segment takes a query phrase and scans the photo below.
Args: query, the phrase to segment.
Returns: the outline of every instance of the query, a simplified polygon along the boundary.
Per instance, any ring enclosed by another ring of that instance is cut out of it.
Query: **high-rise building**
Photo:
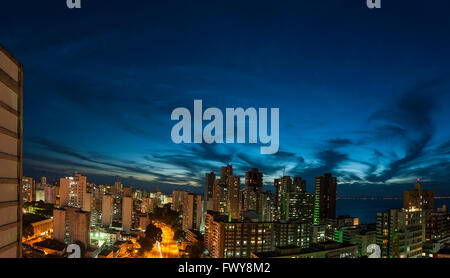
[[[260,216],[260,220],[264,222],[272,222],[276,221],[277,217],[277,204],[276,195],[269,191],[267,191],[262,193],[260,200],[261,204],[260,205],[262,209],[261,212]]]
[[[44,187],[45,203],[50,204],[56,204],[56,195],[57,197],[56,187],[54,186],[50,186],[48,185]]]
[[[225,182],[226,182],[228,178],[233,176],[233,169],[231,164],[226,165],[228,166],[221,167],[221,174],[220,179],[221,179]]]
[[[172,195],[172,209],[178,212],[181,212],[183,208],[184,197],[188,192],[180,190],[173,190]]]
[[[106,227],[110,227],[112,223],[113,215],[113,196],[109,194],[106,194],[102,196],[102,225]]]
[[[205,176],[205,191],[204,198],[205,206],[204,204],[205,211],[209,210],[213,210],[213,199],[214,183],[216,179],[216,175],[212,170],[210,173],[206,173]]]
[[[60,207],[67,207],[65,206],[81,208],[83,207],[83,199],[87,190],[87,181],[86,177],[78,173],[76,173],[74,177],[68,177],[60,179]]]
[[[403,209],[392,209],[386,212],[377,213],[377,243],[381,249],[381,256],[384,258],[412,258],[421,257],[422,253],[422,247],[425,240],[425,226],[423,218],[420,211],[410,211]]]
[[[22,163],[23,159],[22,155],[23,121],[23,66],[4,48],[0,44],[0,258],[6,258],[21,257],[22,211]]]
[[[47,178],[45,177],[41,177],[41,187],[43,187],[47,185]]]
[[[263,186],[263,173],[258,171],[259,170],[255,168],[250,171],[246,171],[245,182],[245,186],[243,194],[243,200],[242,204],[244,211],[255,211],[260,214],[262,213],[262,209],[260,206],[260,200],[262,192]]]
[[[213,198],[213,211],[218,212],[224,214],[226,214],[228,210],[227,208],[228,204],[228,199],[227,201],[228,195],[228,188],[226,182],[225,182],[221,179],[216,179],[214,183]]]
[[[93,223],[90,224],[97,226],[98,225],[102,225],[102,210],[103,196],[105,193],[105,186],[103,185],[98,185],[100,186],[95,185],[92,189],[92,196],[93,200],[92,204],[92,208],[91,212],[92,216],[91,218],[93,222]]]
[[[123,188],[123,196],[126,197],[132,197],[132,188],[131,186],[127,186]]]
[[[114,185],[112,189],[112,192],[113,196],[120,196],[122,193],[123,186],[120,180],[120,178],[117,178],[116,183],[115,181]]]
[[[86,212],[91,212],[93,205],[93,197],[92,199],[93,194],[90,192],[84,192],[82,210]]]
[[[279,220],[283,220],[287,221],[289,218],[289,194],[290,190],[292,187],[292,180],[290,176],[284,176],[283,178],[274,180],[274,185],[277,192],[277,198],[278,216]]]
[[[199,231],[201,227],[203,215],[203,206],[202,197],[203,196],[191,193],[189,193],[184,195],[183,210],[183,215],[182,213],[183,218],[182,223],[183,230],[186,231],[192,229]]]
[[[317,225],[322,221],[324,221],[327,219],[332,219],[336,217],[336,208],[337,186],[337,179],[330,174],[326,174],[323,176],[316,177],[315,182],[315,196],[314,219],[314,224]]]
[[[33,178],[27,177],[23,177],[22,180],[22,192],[23,202],[29,202],[36,201],[36,186],[35,181]]]
[[[150,198],[148,197],[144,197],[141,199],[140,208],[140,212],[144,214],[146,214],[150,212]],[[172,209],[173,207],[173,202],[172,204]]]
[[[123,197],[122,217],[122,225],[123,231],[127,232],[131,232],[132,226],[133,206],[133,201],[132,197]]]
[[[243,222],[231,220],[225,215],[210,211],[207,212],[205,219],[205,246],[212,258],[249,258],[252,252],[260,252],[271,251],[273,248],[272,231],[273,223],[265,222],[253,222],[247,221]]]
[[[36,196],[35,201],[37,202],[41,202],[39,201],[45,202],[45,193],[44,188],[40,188],[36,189]]]
[[[314,209],[315,195],[307,192],[290,192],[288,195],[288,221],[305,221],[311,223],[313,222]]]
[[[447,205],[443,205],[440,209],[439,207],[436,212],[432,212],[426,215],[425,219],[426,227],[426,240],[429,241],[429,240],[436,241],[442,240],[450,237],[450,216]]]
[[[403,197],[404,209],[409,210],[421,210],[419,211],[429,210],[434,211],[434,191],[428,190],[424,190],[419,178],[417,182],[414,186],[414,190],[404,191]]]
[[[234,177],[229,177],[227,182],[228,188],[227,206],[228,214],[231,218],[236,219],[238,219],[240,215],[240,177],[238,176],[232,176]]]
[[[53,214],[53,239],[68,244],[80,242],[88,249],[90,242],[90,235],[89,231],[90,225],[90,213],[82,211],[78,208],[72,207],[63,207],[65,208],[54,209]]]
[[[291,192],[304,193],[306,192],[306,181],[304,180],[300,177],[294,177],[293,184],[292,183],[293,188],[292,188]]]
[[[311,194],[306,191],[306,182],[300,177],[294,177],[293,182],[290,176],[284,176],[283,178],[275,179],[274,184],[277,194],[277,210],[278,212],[277,219],[283,221],[312,221],[312,219],[314,208],[314,194]]]
[[[142,231],[145,231],[147,227],[150,223],[150,218],[149,220],[148,214],[144,213],[142,213],[138,215],[139,221],[138,229]]]

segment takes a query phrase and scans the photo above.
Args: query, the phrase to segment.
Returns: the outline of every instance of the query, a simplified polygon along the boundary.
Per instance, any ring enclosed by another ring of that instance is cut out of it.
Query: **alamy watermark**
[[[224,116],[222,112],[219,108],[212,107],[207,109],[203,112],[203,104],[202,100],[194,100],[194,111],[193,130],[194,132],[192,141],[192,121],[191,112],[186,108],[178,108],[174,109],[171,115],[171,120],[179,122],[174,125],[171,132],[171,139],[176,144],[186,143],[189,144],[193,143],[198,144],[205,143],[209,144],[218,143],[224,143],[231,144],[236,142],[240,144],[247,144],[246,135],[247,132],[246,123],[248,119],[248,144],[257,144],[259,138],[259,143],[262,144],[260,150],[261,154],[274,154],[278,152],[279,148],[279,108],[270,108],[270,136],[268,133],[268,108],[259,108],[258,111],[252,107],[245,110],[242,108],[226,108],[225,124],[226,126],[224,140]],[[206,125],[203,129],[203,121],[212,121]],[[237,134],[235,139],[235,130]],[[235,126],[235,119],[237,123]]]
[[[382,8],[381,7],[381,0],[367,0],[367,7],[371,9],[377,8],[378,9]]]
[[[66,3],[68,8],[73,9],[75,8],[80,9],[81,7],[81,0],[67,0]]]
[[[366,0],[367,6],[368,8],[372,9],[377,8],[377,9],[381,8],[381,0]],[[75,8],[80,9],[81,7],[81,0],[67,0],[66,2],[68,8],[73,9]]]

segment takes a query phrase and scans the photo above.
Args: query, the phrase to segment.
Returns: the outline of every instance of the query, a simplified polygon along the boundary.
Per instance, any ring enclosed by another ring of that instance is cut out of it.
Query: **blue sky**
[[[205,173],[231,162],[240,176],[255,166],[264,172],[264,182],[268,187],[283,173],[305,177],[311,191],[314,177],[329,171],[338,177],[340,195],[396,195],[414,183],[416,177],[421,177],[425,185],[441,194],[450,194],[450,129],[449,125],[450,23],[447,1],[384,1],[381,10],[367,10],[364,0],[342,1],[194,1],[102,1],[84,0],[81,10],[68,10],[63,0],[29,1],[28,5],[14,1],[5,1],[4,7],[22,11],[22,18],[13,13],[1,19],[0,42],[25,65],[24,118],[24,175],[38,177],[44,175],[54,178],[80,171],[95,183],[111,183],[120,175],[126,184],[149,189],[159,186],[164,192],[180,187],[200,192]],[[259,145],[174,145],[169,136],[174,123],[170,119],[171,111],[179,106],[193,108],[193,99],[202,99],[204,108],[251,107],[280,107],[280,152],[275,155],[259,155]]]

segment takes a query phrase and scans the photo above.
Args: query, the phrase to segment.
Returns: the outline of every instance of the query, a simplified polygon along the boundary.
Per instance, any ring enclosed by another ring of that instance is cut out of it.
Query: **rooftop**
[[[39,215],[28,213],[24,213],[23,216],[23,224],[26,225],[42,221],[50,219],[51,218],[49,218]]]
[[[34,246],[49,249],[59,251],[63,251],[66,247],[67,245],[56,240],[52,239],[46,239],[46,240],[39,242],[35,243]]]

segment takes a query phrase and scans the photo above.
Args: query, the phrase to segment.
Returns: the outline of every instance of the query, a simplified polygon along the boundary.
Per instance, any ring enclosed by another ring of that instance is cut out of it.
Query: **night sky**
[[[382,0],[382,10],[369,10],[364,0],[252,1],[184,1],[82,0],[83,9],[68,10],[65,0],[26,1],[2,0],[2,10],[12,9],[9,15],[0,17],[0,42],[22,62],[25,68],[24,103],[24,175],[35,177],[46,176],[53,179],[80,171],[96,184],[111,183],[120,175],[124,184],[152,190],[158,186],[164,191],[180,188],[201,192],[205,173],[214,170],[217,174],[223,164],[232,163],[237,174],[244,176],[246,171],[254,167],[264,172],[264,181],[269,189],[275,178],[283,174],[304,177],[311,192],[314,177],[329,172],[338,177],[340,195],[350,196],[371,195],[398,195],[406,188],[410,188],[420,176],[426,189],[434,189],[438,195],[450,194],[450,92],[450,2],[445,0],[422,1]],[[280,151],[275,155],[261,155],[259,144],[175,145],[171,140],[171,112],[178,107],[193,108],[194,99],[202,99],[204,108],[211,107],[227,108],[248,107],[280,108]]]

